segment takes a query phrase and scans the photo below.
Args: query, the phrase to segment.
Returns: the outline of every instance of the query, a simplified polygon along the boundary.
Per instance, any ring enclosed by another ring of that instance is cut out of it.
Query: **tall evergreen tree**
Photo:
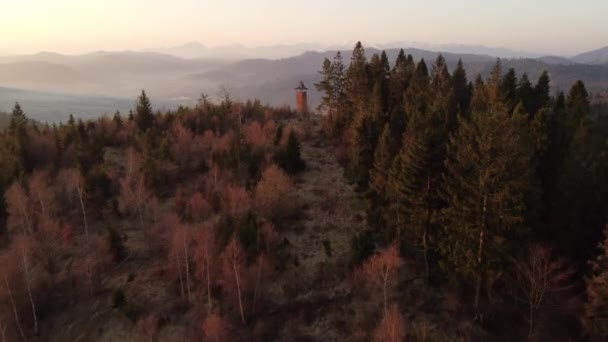
[[[469,90],[467,77],[464,69],[463,64],[460,58],[453,73],[453,92],[457,106],[457,110],[463,115],[466,115],[469,111],[470,101],[471,95]]]
[[[364,112],[360,112],[355,118],[351,125],[350,134],[350,161],[347,172],[348,178],[357,186],[358,190],[365,190],[369,183],[369,172],[373,165],[375,146],[379,136],[377,124],[373,116]]]
[[[480,74],[478,74],[476,78],[473,86],[471,102],[470,107],[471,111],[478,112],[484,112],[488,110],[489,106],[489,101],[487,92],[485,84]]]
[[[429,113],[413,112],[404,137],[403,146],[394,161],[389,173],[388,184],[388,194],[390,209],[387,213],[387,220],[395,232],[397,240],[416,251],[415,255],[421,255],[425,266],[425,278],[428,279],[430,272],[430,263],[429,259],[434,239],[434,229],[436,213],[441,206],[440,194],[445,145],[444,136],[444,119],[436,110]]]
[[[8,130],[9,141],[8,142],[9,148],[15,161],[17,161],[16,167],[19,174],[29,169],[28,157],[30,144],[30,141],[28,133],[28,127],[29,121],[26,115],[23,111],[21,105],[17,102],[14,107],[12,112]]]
[[[406,113],[415,112],[425,113],[430,103],[430,82],[428,70],[424,59],[422,59],[417,65],[409,86],[406,91],[405,105]]]
[[[533,109],[534,97],[534,90],[529,80],[527,73],[524,73],[520,79],[518,84],[517,93],[518,91],[517,99],[523,103],[525,108],[528,113],[531,113]]]
[[[509,253],[519,247],[518,238],[525,232],[524,225],[525,202],[530,182],[530,166],[531,152],[521,134],[518,124],[511,119],[509,113],[488,111],[486,112],[474,112],[470,120],[461,120],[458,131],[451,137],[446,160],[445,193],[446,208],[442,212],[443,231],[439,243],[439,249],[443,256],[442,263],[446,272],[473,281],[475,292],[473,305],[476,315],[480,313],[480,299],[482,288],[488,274],[499,269],[507,261]]]
[[[531,115],[535,115],[541,109],[548,106],[551,99],[550,96],[550,80],[548,72],[545,70],[541,75],[538,80],[533,90],[534,96],[533,106],[531,110]]]
[[[346,72],[345,82],[346,88],[346,94],[352,103],[353,107],[351,111],[352,113],[365,112],[367,109],[367,99],[369,95],[370,89],[368,76],[367,61],[364,48],[360,41],[358,42],[355,47],[352,53],[351,62]]]
[[[518,81],[514,69],[510,68],[506,74],[502,78],[500,86],[500,97],[508,112],[512,112],[515,108],[519,101],[517,97],[517,83]]]
[[[320,112],[325,112],[329,117],[332,113],[332,106],[334,102],[335,97],[333,84],[332,65],[331,61],[326,57],[322,65],[322,69],[318,72],[322,78],[318,83],[315,83],[315,87],[321,94],[321,101],[317,109]]]
[[[152,127],[155,119],[151,104],[149,99],[146,94],[146,93],[143,89],[139,97],[138,102],[136,109],[136,113],[135,120],[140,130],[145,131]]]

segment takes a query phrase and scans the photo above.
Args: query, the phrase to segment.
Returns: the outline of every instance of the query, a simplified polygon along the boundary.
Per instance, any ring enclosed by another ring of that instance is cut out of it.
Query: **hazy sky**
[[[426,43],[449,43],[474,44],[556,54],[572,54],[608,45],[608,0],[319,0],[34,0],[0,0],[0,54],[32,53],[44,50],[66,53],[78,53],[97,50],[115,50],[165,47],[196,41],[210,46],[237,43],[253,46],[300,42],[338,44],[360,40],[368,44],[395,41],[414,41]]]

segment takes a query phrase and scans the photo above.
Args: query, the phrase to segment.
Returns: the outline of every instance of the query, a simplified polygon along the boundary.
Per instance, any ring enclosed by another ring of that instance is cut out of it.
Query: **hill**
[[[175,104],[194,105],[202,92],[214,96],[221,86],[227,86],[236,99],[258,98],[264,103],[275,105],[294,105],[293,89],[302,79],[309,88],[309,99],[313,107],[319,103],[319,95],[313,85],[320,80],[318,72],[323,58],[333,58],[337,50],[320,52],[308,52],[292,57],[276,59],[248,59],[237,61],[214,59],[186,59],[160,52],[99,52],[75,56],[61,55],[47,52],[26,56],[0,57],[0,87],[85,96],[92,100],[91,109],[98,109],[102,113],[115,110],[116,105],[109,108],[100,108],[96,97],[121,98],[127,96],[135,96],[144,88],[155,101],[170,107]],[[562,57],[546,56],[538,58],[523,58],[503,59],[504,68],[514,67],[519,76],[526,71],[534,82],[544,69],[549,71],[553,89],[566,89],[577,79],[583,80],[592,94],[608,89],[608,64],[587,64],[574,61],[589,60],[579,56],[572,61]],[[489,55],[443,52],[448,65],[452,71],[459,59],[463,60],[470,82],[479,72],[486,77],[497,58]],[[44,102],[43,106],[24,109],[49,121],[50,113],[66,112],[60,102]],[[440,52],[408,47],[405,52],[412,55],[415,60],[425,59],[429,68]],[[392,64],[400,49],[387,49],[387,55]],[[342,51],[345,64],[350,62],[351,50]],[[368,57],[381,51],[375,48],[367,48]],[[198,49],[202,47],[191,45],[182,49]],[[90,104],[81,102],[85,107]]]
[[[574,61],[578,63],[595,64],[608,64],[608,46],[602,48],[583,53],[578,55],[571,58]]]

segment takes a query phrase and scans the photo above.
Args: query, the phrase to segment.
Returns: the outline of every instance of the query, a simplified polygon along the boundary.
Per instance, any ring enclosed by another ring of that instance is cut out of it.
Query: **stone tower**
[[[296,92],[296,111],[299,113],[303,114],[307,114],[308,112],[307,93],[307,89],[304,84],[302,80],[297,88],[295,88]]]

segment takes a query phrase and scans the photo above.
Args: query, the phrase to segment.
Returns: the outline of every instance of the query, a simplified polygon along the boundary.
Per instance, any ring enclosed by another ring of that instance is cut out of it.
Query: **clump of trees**
[[[9,127],[0,134],[0,219],[0,336],[2,341],[50,337],[39,335],[42,318],[55,313],[58,307],[65,307],[66,297],[74,305],[80,297],[108,296],[107,303],[132,320],[143,339],[154,341],[168,316],[149,303],[159,298],[147,298],[141,287],[147,282],[166,288],[170,304],[196,318],[197,323],[187,327],[209,341],[223,341],[247,331],[268,298],[266,287],[273,274],[280,229],[292,208],[286,200],[295,188],[290,176],[302,170],[305,164],[300,155],[300,142],[292,129],[282,138],[282,124],[295,115],[290,109],[263,107],[259,101],[233,102],[227,92],[216,105],[203,96],[197,106],[163,113],[154,111],[149,97],[142,90],[136,109],[125,118],[120,113],[85,122],[71,117],[69,122],[51,126],[30,121],[19,104],[15,105]],[[123,276],[124,267],[134,262],[141,266]]]
[[[534,85],[525,73],[518,78],[514,69],[503,70],[503,61],[498,60],[486,78],[479,75],[470,81],[461,61],[449,60],[440,55],[430,65],[423,59],[417,62],[402,50],[392,65],[384,52],[368,56],[362,44],[358,42],[347,67],[338,52],[333,60],[324,60],[320,73],[322,79],[316,86],[323,96],[318,110],[325,114],[324,128],[337,147],[347,177],[368,200],[367,218],[371,233],[353,239],[355,263],[368,256],[371,263],[379,256],[362,253],[362,246],[398,246],[399,254],[421,272],[428,286],[457,287],[474,320],[491,331],[494,325],[488,317],[515,317],[509,313],[515,310],[528,329],[514,332],[532,338],[550,338],[552,330],[546,327],[548,314],[553,320],[553,328],[572,327],[566,331],[557,332],[577,338],[581,298],[571,289],[582,286],[580,279],[590,272],[586,261],[596,257],[595,248],[608,217],[608,185],[604,176],[608,167],[608,115],[593,103],[582,81],[575,82],[567,93],[551,93],[549,73],[543,72]],[[599,303],[597,287],[588,285],[588,303]],[[546,306],[562,308],[563,315],[557,319]],[[514,307],[503,303],[518,292]],[[587,284],[600,281],[597,274]]]

